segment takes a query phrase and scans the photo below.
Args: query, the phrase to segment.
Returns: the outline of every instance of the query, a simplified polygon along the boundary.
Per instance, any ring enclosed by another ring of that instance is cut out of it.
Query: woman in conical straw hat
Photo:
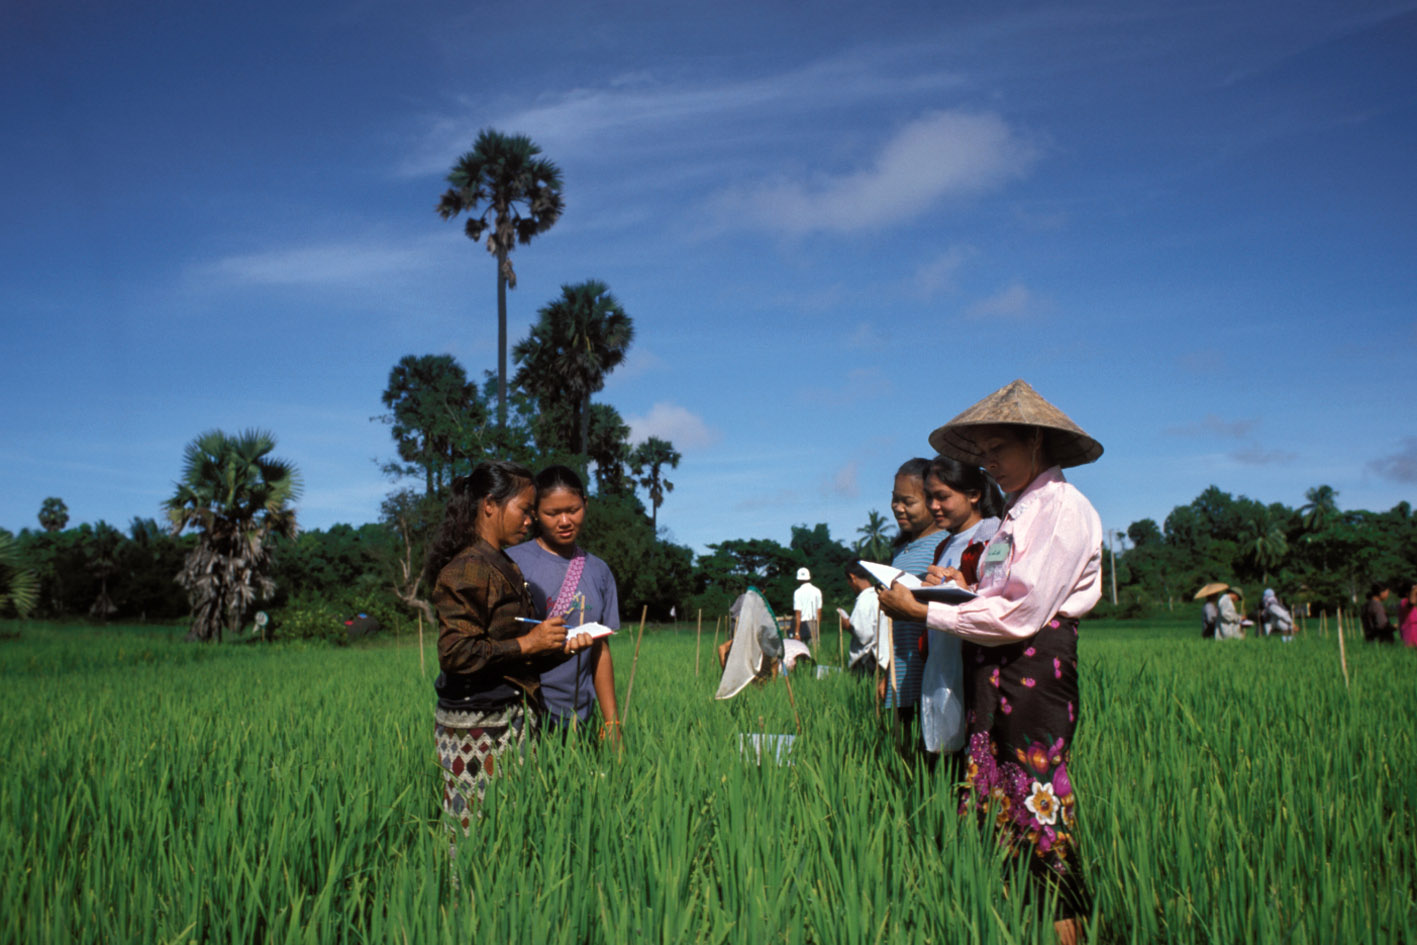
[[[961,637],[967,722],[967,758],[971,795],[965,806],[992,812],[1002,840],[1027,859],[1039,906],[1056,900],[1055,926],[1060,942],[1074,942],[1091,907],[1075,847],[1076,799],[1070,775],[1070,749],[1080,711],[1076,647],[1078,621],[1101,599],[1101,522],[1088,500],[1063,477],[1062,468],[1095,461],[1102,453],[1101,445],[1023,381],[1016,379],[933,432],[928,440],[941,454],[985,468],[1008,496],[1004,519],[980,558],[975,598],[960,604],[920,603],[899,584],[880,593],[882,610],[896,618],[924,620],[930,628]],[[935,575],[962,583],[965,577],[953,568]]]

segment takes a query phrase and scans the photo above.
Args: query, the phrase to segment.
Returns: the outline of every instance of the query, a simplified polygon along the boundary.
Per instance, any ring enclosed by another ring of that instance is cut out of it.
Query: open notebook
[[[928,602],[961,603],[977,596],[974,592],[953,583],[931,586],[927,586],[916,576],[889,565],[864,561],[859,564],[883,586],[888,587],[897,582],[909,589],[917,600]]]

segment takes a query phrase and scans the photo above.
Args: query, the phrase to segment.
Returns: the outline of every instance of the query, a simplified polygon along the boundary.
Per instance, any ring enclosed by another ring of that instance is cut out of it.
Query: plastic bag
[[[965,714],[963,692],[961,643],[958,638],[943,632],[930,630],[929,654],[923,671],[920,710],[923,737],[926,748],[933,752],[952,752],[961,749],[965,742]]]

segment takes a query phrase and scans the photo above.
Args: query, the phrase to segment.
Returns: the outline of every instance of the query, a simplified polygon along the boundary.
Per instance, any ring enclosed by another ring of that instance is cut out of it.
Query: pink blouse
[[[1012,504],[980,560],[976,598],[958,605],[933,602],[928,605],[927,626],[984,645],[1002,645],[1032,636],[1053,616],[1082,617],[1101,599],[1101,558],[1102,528],[1098,514],[1082,493],[1066,481],[1060,468],[1055,466],[1037,476]]]

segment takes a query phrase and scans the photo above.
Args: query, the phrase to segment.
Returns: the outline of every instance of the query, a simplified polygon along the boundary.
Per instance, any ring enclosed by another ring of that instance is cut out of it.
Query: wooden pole
[[[1346,663],[1346,652],[1344,640],[1342,617],[1342,608],[1340,607],[1337,613],[1336,629],[1339,645],[1340,663],[1345,683],[1345,688],[1349,688],[1350,684],[1348,669]]]
[[[838,608],[837,618],[838,616],[838,648],[839,666],[844,673],[846,667],[844,657],[844,646],[843,623],[840,611]]]
[[[632,665],[626,696],[624,710],[620,712],[622,730],[627,717],[634,682],[647,613],[647,603],[643,608]]]
[[[696,651],[695,670],[696,678],[700,672],[701,631],[702,633],[702,609],[699,608],[697,618],[696,641]]]
[[[719,625],[722,618],[716,616],[712,648],[716,654],[718,647],[718,639]]]
[[[422,613],[421,608],[418,613],[418,632],[421,675],[426,679],[426,672],[424,652],[423,635]]]

